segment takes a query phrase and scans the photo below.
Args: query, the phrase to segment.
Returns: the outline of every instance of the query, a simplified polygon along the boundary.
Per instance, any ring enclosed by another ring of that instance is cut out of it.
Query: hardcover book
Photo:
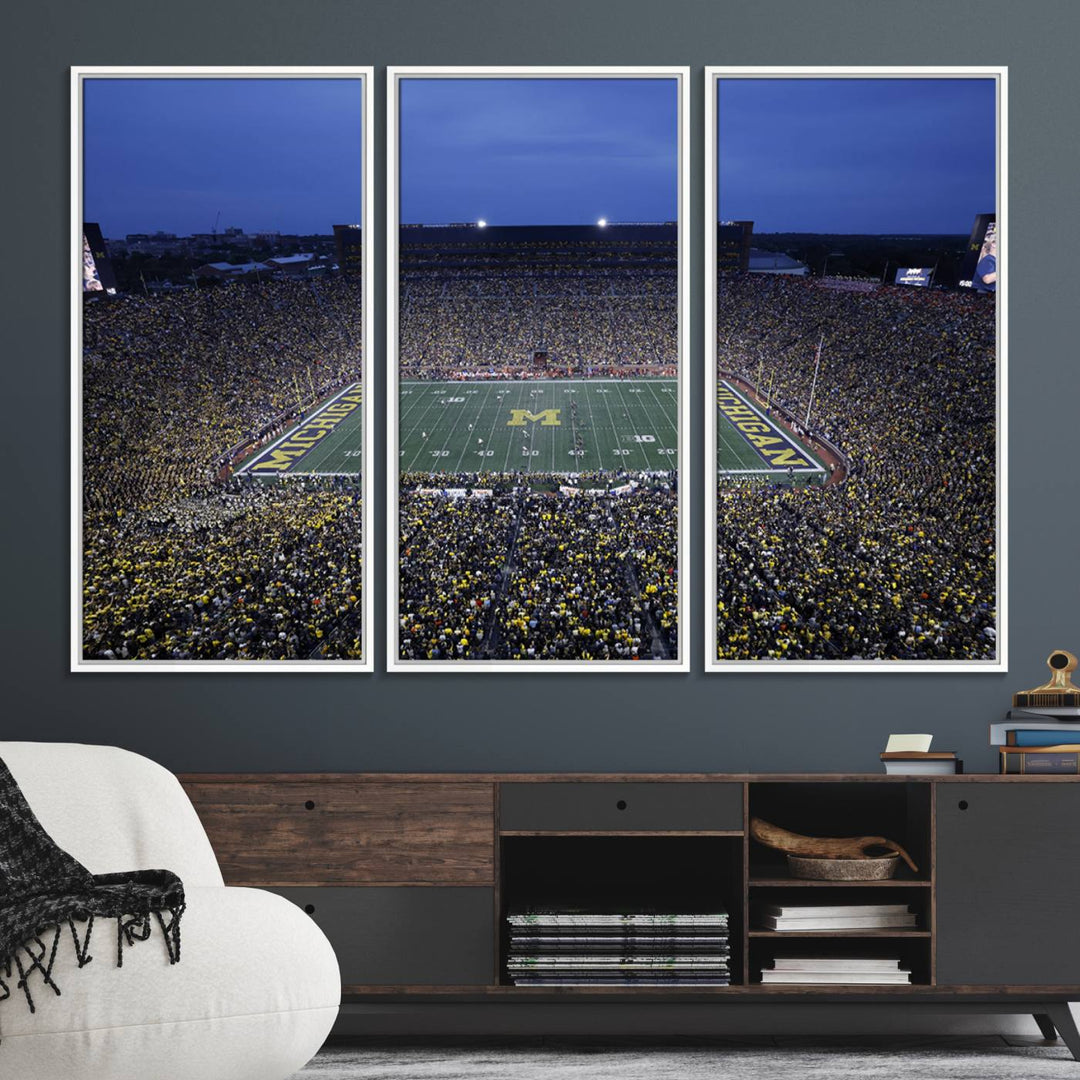
[[[1039,749],[1016,747],[1001,747],[1001,773],[1007,775],[1032,774],[1061,774],[1065,775],[1080,774],[1080,747],[1057,746],[1052,748]]]

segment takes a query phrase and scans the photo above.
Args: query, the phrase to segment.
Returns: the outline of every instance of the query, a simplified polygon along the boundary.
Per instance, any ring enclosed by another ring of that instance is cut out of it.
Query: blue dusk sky
[[[260,78],[204,79],[84,79],[84,220],[99,222],[106,237],[160,230],[181,235],[210,231],[220,210],[219,230],[235,225],[247,232],[330,233],[333,223],[361,223],[362,197],[362,81],[358,79],[282,79]]]
[[[718,81],[718,208],[720,220],[754,220],[755,232],[914,233],[969,233],[976,213],[995,211],[995,85],[993,79],[804,79],[744,78]]]
[[[653,222],[676,220],[678,195],[677,81],[673,79],[589,78],[400,79],[400,221],[409,224],[437,224],[483,220],[493,225],[593,223],[602,217],[614,222]]]

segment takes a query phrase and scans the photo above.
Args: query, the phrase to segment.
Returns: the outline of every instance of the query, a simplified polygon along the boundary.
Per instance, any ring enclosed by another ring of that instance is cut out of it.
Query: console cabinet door
[[[1080,783],[974,782],[937,785],[937,926],[937,985],[1048,986],[1080,985],[1080,936],[1077,932],[1078,900],[1080,896]]]
[[[494,897],[492,888],[454,887],[324,887],[320,888],[280,888],[272,890],[306,910],[327,936],[337,955],[344,987],[423,985],[483,986],[495,982],[494,941]]]

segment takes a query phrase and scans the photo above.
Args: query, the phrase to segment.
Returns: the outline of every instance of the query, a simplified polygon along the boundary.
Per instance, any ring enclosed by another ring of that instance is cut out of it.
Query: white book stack
[[[764,905],[759,912],[760,925],[765,929],[791,932],[808,931],[883,929],[915,929],[917,925],[915,915],[907,904],[871,904],[801,905],[786,904],[782,905]]]
[[[911,980],[910,970],[901,968],[899,958],[849,957],[777,957],[770,968],[763,968],[761,975],[762,983],[778,985],[786,984],[879,985],[909,984]]]

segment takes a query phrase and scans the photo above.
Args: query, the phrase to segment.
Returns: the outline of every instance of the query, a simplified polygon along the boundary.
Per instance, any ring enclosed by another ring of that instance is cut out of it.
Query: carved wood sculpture
[[[870,848],[886,849],[885,854],[899,854],[914,873],[918,873],[918,868],[904,848],[895,842],[880,836],[866,836],[843,838],[823,838],[806,836],[789,831],[753,816],[750,822],[750,833],[753,838],[766,846],[792,855],[829,858],[871,858]]]

